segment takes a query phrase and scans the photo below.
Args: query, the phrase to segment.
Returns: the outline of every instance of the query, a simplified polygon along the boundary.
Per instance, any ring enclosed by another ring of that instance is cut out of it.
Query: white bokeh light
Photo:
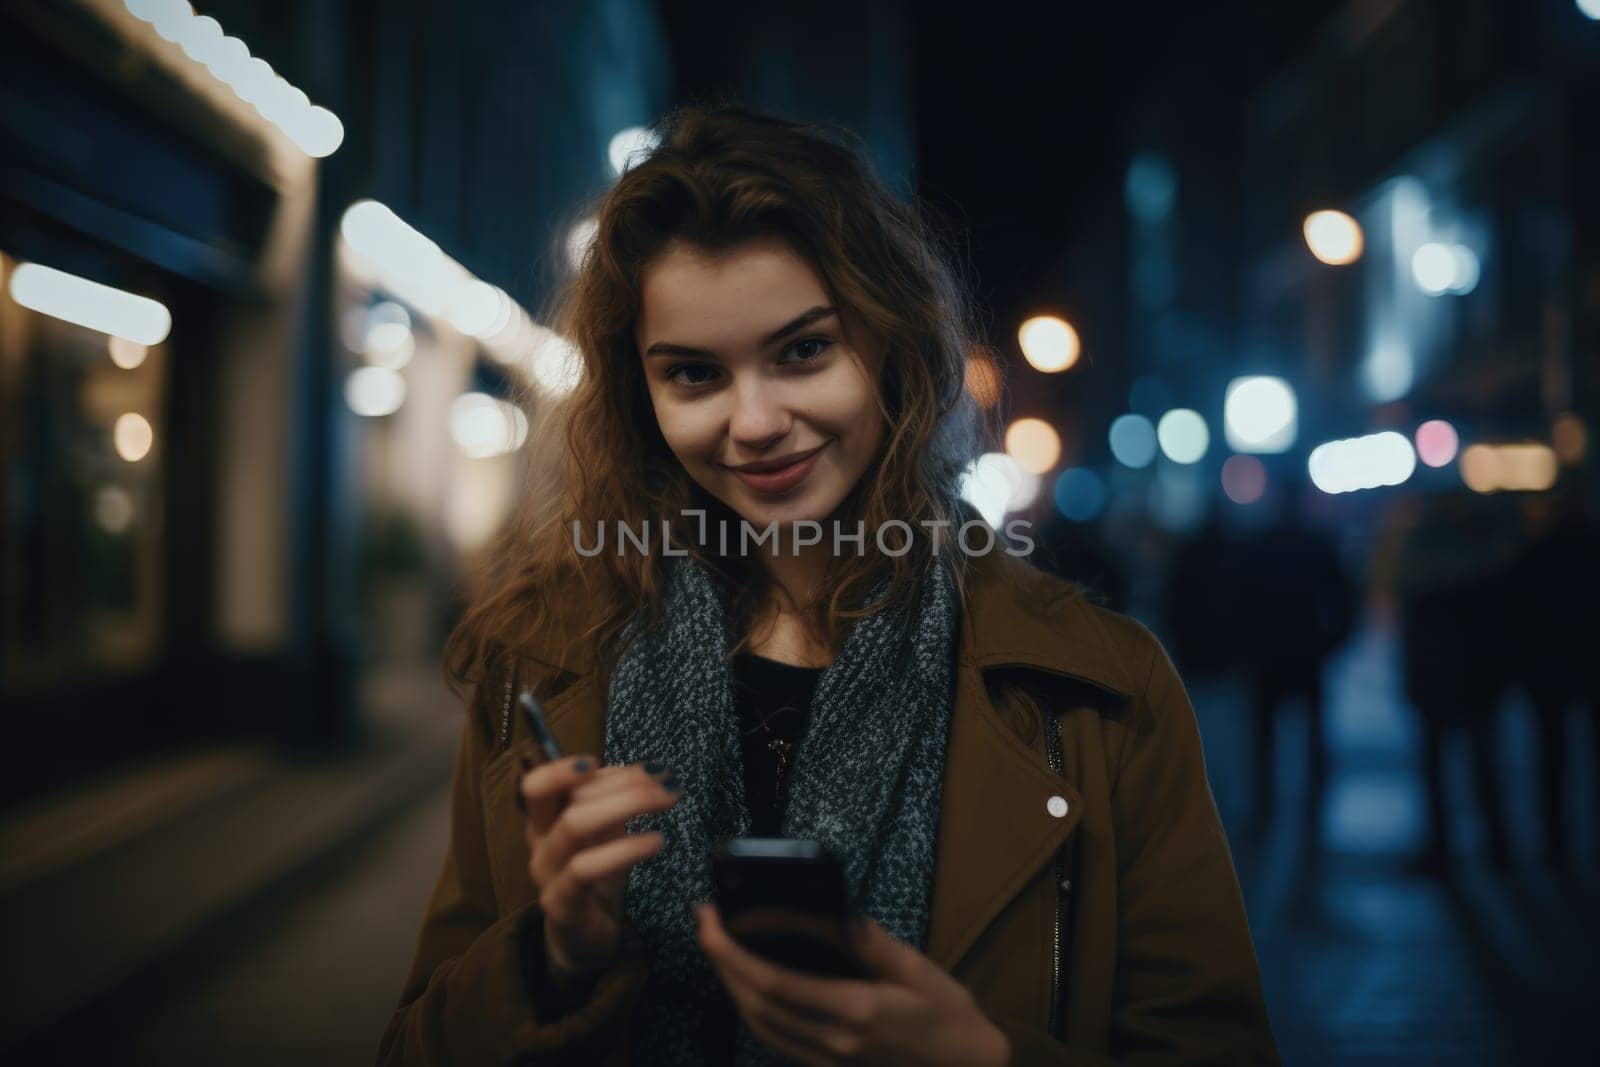
[[[1416,249],[1411,260],[1411,269],[1414,280],[1420,289],[1431,295],[1439,295],[1449,290],[1454,282],[1456,267],[1455,257],[1450,246],[1437,242],[1427,242]]]
[[[1179,408],[1168,411],[1162,416],[1157,425],[1157,438],[1162,452],[1172,461],[1181,464],[1193,464],[1203,458],[1209,448],[1210,433],[1203,417],[1193,409]]]
[[[22,263],[11,271],[8,290],[16,303],[35,311],[90,329],[146,345],[158,344],[167,337],[172,324],[171,313],[160,302],[36,263]]]
[[[1021,325],[1018,332],[1019,345],[1027,362],[1035,369],[1043,373],[1057,373],[1070,367],[1079,359],[1081,344],[1077,332],[1064,320],[1055,316],[1044,315],[1030,318]]]
[[[1288,450],[1294,443],[1297,433],[1297,403],[1294,391],[1284,379],[1272,376],[1258,375],[1236,378],[1227,385],[1224,406],[1224,425],[1226,442],[1235,452],[1254,453],[1280,453]]]
[[[345,398],[351,410],[358,415],[369,417],[378,417],[392,414],[402,406],[406,393],[405,379],[394,370],[377,366],[365,366],[352,371],[345,382]]]
[[[1331,441],[1318,446],[1308,457],[1307,469],[1313,484],[1324,493],[1335,494],[1402,484],[1413,475],[1416,465],[1416,453],[1408,437],[1393,431],[1385,431],[1361,437]]]
[[[613,171],[619,175],[654,150],[659,145],[659,139],[653,132],[644,127],[632,126],[618,131],[611,139],[608,145],[608,158]]]
[[[483,393],[474,392],[461,395],[452,402],[449,419],[452,440],[470,458],[487,458],[507,453],[521,447],[527,438],[528,426],[526,416],[513,405]]]

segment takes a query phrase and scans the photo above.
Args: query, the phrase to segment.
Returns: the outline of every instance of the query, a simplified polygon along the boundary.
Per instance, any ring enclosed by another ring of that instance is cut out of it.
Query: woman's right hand
[[[596,975],[615,963],[620,949],[624,892],[630,868],[661,850],[665,840],[659,832],[627,833],[626,822],[640,814],[672,808],[681,795],[666,769],[647,764],[596,767],[593,758],[577,756],[533,768],[521,777],[520,788],[526,815],[524,826],[530,852],[529,874],[538,892],[544,923],[546,962],[553,977],[576,978]]]

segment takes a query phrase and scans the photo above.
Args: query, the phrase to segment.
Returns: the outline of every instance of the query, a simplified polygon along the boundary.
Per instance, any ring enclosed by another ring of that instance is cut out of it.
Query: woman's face
[[[644,272],[636,339],[657,421],[668,447],[698,485],[757,528],[803,520],[823,521],[835,511],[870,465],[886,430],[874,389],[882,363],[881,352],[859,352],[845,336],[841,313],[810,266],[781,239],[755,241],[713,256],[683,243],[674,244]]]

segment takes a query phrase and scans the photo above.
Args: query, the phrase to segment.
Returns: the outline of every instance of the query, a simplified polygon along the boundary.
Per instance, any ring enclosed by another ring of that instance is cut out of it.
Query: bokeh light
[[[1411,259],[1411,270],[1414,281],[1421,290],[1429,295],[1438,296],[1448,292],[1461,295],[1471,292],[1477,285],[1481,272],[1480,262],[1475,252],[1464,245],[1428,241],[1417,248]]]
[[[1170,215],[1175,202],[1177,182],[1173,168],[1163,156],[1155,152],[1145,151],[1135,156],[1128,166],[1124,184],[1125,206],[1131,215],[1143,222],[1151,223],[1158,222]]]
[[[148,354],[148,347],[138,342],[111,335],[108,339],[108,354],[113,363],[119,368],[129,370],[136,369],[144,363]]]
[[[1013,457],[1004,453],[990,452],[981,456],[970,464],[962,476],[960,491],[962,498],[972,505],[991,526],[999,528],[1007,512],[1029,506],[1037,494],[1040,483],[1039,477],[1021,469]]]
[[[1005,451],[1013,457],[1022,470],[1036,474],[1043,474],[1053,468],[1061,457],[1061,441],[1056,431],[1049,423],[1037,418],[1022,418],[1013,422],[1005,433]]]
[[[619,176],[627,169],[649,155],[659,145],[659,139],[652,131],[644,127],[632,126],[618,131],[611,139],[608,145],[608,158],[613,171]]]
[[[415,351],[415,338],[407,324],[390,321],[370,322],[363,340],[362,353],[370,364],[398,371],[410,363]]]
[[[1230,500],[1237,504],[1248,505],[1259,501],[1265,492],[1267,481],[1267,472],[1262,462],[1254,456],[1241,454],[1232,456],[1222,465],[1221,480],[1224,492]]]
[[[1233,379],[1226,388],[1224,407],[1225,436],[1229,446],[1238,452],[1281,453],[1293,446],[1298,430],[1296,396],[1289,384],[1280,377],[1257,375]]]
[[[1455,459],[1459,446],[1459,437],[1453,426],[1448,421],[1435,419],[1421,423],[1415,434],[1415,444],[1418,457],[1424,465],[1434,468],[1444,467]]]
[[[458,330],[471,336],[484,337],[494,333],[511,313],[509,297],[496,287],[474,277],[460,285],[452,292],[447,302],[446,312],[451,324]]]
[[[153,428],[145,417],[137,413],[129,412],[121,415],[116,419],[113,429],[113,444],[118,456],[128,462],[136,462],[146,457],[153,447]]]
[[[1497,491],[1500,486],[1501,476],[1498,452],[1490,445],[1476,444],[1466,448],[1461,454],[1458,468],[1463,482],[1472,491],[1485,494]]]
[[[470,392],[457,397],[452,403],[449,418],[452,440],[470,458],[487,458],[515,451],[525,443],[528,431],[527,417],[516,406],[481,392]]]
[[[345,396],[347,404],[355,414],[367,417],[379,417],[391,414],[401,408],[406,395],[405,379],[394,370],[379,366],[366,366],[355,370],[347,377],[345,385]]]
[[[1088,522],[1098,517],[1104,509],[1107,495],[1104,481],[1093,471],[1079,466],[1062,472],[1055,483],[1054,498],[1057,509],[1067,519],[1078,522]]]
[[[1588,435],[1584,420],[1574,412],[1565,412],[1556,416],[1552,423],[1551,443],[1559,459],[1568,466],[1575,466],[1581,463],[1587,454]]]
[[[1081,347],[1077,333],[1065,320],[1055,316],[1044,315],[1030,318],[1023,323],[1018,332],[1019,345],[1027,362],[1038,371],[1045,373],[1056,373],[1071,367],[1079,358]]]
[[[1448,290],[1454,282],[1456,267],[1455,258],[1450,247],[1439,242],[1428,242],[1417,248],[1411,259],[1411,269],[1414,281],[1425,292],[1431,295],[1439,295]]]
[[[226,35],[215,18],[195,14],[187,0],[125,0],[124,5],[133,16],[151,23],[159,36],[178,45],[188,58],[201,65],[242,100],[251,105],[261,117],[275,126],[308,156],[318,158],[330,155],[342,144],[345,130],[340,119],[325,107],[312,105],[305,92],[274,72],[266,62],[252,55],[242,40]]]
[[[1324,493],[1335,494],[1402,484],[1413,475],[1416,465],[1416,454],[1409,439],[1393,430],[1324,443],[1311,452],[1307,466],[1312,483]]]
[[[1143,469],[1155,460],[1158,450],[1156,430],[1150,419],[1138,414],[1124,414],[1113,421],[1109,431],[1109,446],[1114,458],[1120,463],[1133,469]]]
[[[1162,452],[1172,461],[1181,464],[1193,464],[1203,458],[1209,448],[1210,432],[1203,417],[1193,409],[1179,408],[1164,413],[1157,426],[1157,438]]]
[[[146,345],[158,344],[168,336],[172,322],[170,311],[160,302],[37,263],[20,263],[11,273],[8,283],[9,291],[16,303],[31,310],[86,328]]]
[[[1364,238],[1361,228],[1354,218],[1343,212],[1335,210],[1319,210],[1307,215],[1303,225],[1304,238],[1313,255],[1323,263],[1335,266],[1347,265],[1359,259],[1364,249]]]
[[[119,486],[102,486],[95,495],[94,513],[97,524],[108,533],[118,535],[125,533],[132,524],[134,516],[134,506],[132,498],[127,490]]]
[[[1384,331],[1374,343],[1359,369],[1361,386],[1367,397],[1378,403],[1389,403],[1406,395],[1415,384],[1415,361],[1404,335],[1398,332]]]
[[[1472,491],[1485,494],[1503,491],[1541,492],[1552,488],[1559,475],[1559,458],[1551,447],[1538,441],[1507,444],[1475,444],[1462,451],[1459,468],[1463,482]]]

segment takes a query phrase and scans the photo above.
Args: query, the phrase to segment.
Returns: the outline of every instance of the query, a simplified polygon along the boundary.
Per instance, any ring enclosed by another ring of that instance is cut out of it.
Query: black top
[[[733,703],[738,718],[743,761],[746,798],[752,818],[752,836],[779,836],[794,756],[810,722],[810,705],[822,668],[795,666],[745,652],[733,658]]]

